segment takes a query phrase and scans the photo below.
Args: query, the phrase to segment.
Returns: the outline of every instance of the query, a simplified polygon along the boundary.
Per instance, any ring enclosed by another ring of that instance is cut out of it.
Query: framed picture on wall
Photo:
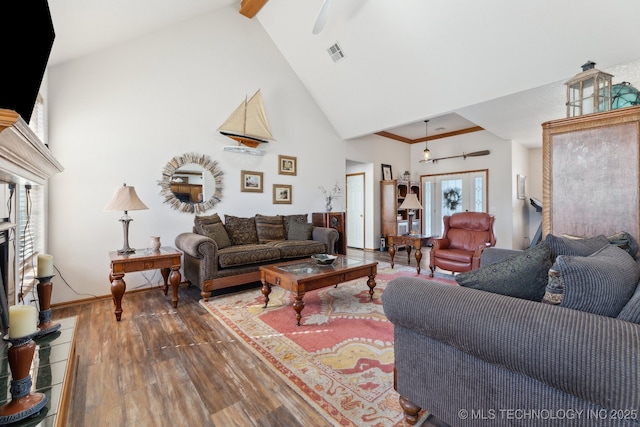
[[[279,165],[278,169],[278,173],[282,175],[297,175],[297,158],[290,156],[279,155],[278,157]]]
[[[292,186],[283,184],[273,184],[273,204],[292,204]]]
[[[241,170],[241,192],[263,192],[263,172],[249,171]]]
[[[385,180],[392,180],[392,170],[391,165],[385,164],[383,164],[381,165],[382,169],[382,179]]]

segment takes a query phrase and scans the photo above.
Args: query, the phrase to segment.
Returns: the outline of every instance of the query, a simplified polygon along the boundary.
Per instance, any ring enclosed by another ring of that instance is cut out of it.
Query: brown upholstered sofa
[[[183,267],[185,280],[200,287],[203,299],[207,301],[212,291],[253,282],[260,280],[260,266],[309,256],[320,253],[332,253],[339,235],[335,229],[314,226],[308,222],[307,214],[266,216],[258,214],[252,217],[244,218],[226,215],[224,224],[217,213],[210,216],[195,216],[193,232],[182,233],[176,237],[175,244],[183,253]]]

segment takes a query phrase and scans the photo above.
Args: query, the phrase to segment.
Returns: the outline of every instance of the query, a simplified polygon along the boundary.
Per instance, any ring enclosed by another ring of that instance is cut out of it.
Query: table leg
[[[172,303],[174,308],[177,308],[178,302],[178,288],[181,281],[181,274],[179,270],[180,266],[172,266],[171,269],[171,274],[169,275],[169,279],[172,289],[173,296],[172,297]],[[165,290],[166,286],[165,284]],[[166,290],[165,291],[166,296]]]
[[[415,257],[417,261],[417,273],[420,274],[421,268],[420,266],[422,257],[421,247],[421,243],[419,239],[414,243],[415,245],[415,251],[416,249]]]
[[[375,278],[375,274],[371,275],[370,275],[368,280],[367,283],[367,284],[369,288],[370,300],[374,299],[373,298],[374,293],[374,289],[376,285]]]
[[[396,248],[395,243],[391,243],[389,246],[389,253],[391,260],[391,268],[394,268],[394,257],[396,250]]]
[[[405,246],[407,254],[408,261],[408,265],[410,265],[410,261],[411,249],[412,248],[410,244],[406,244]]]
[[[168,291],[168,281],[170,269],[168,268],[161,268],[160,270],[163,278],[163,291],[165,296],[167,295]]]
[[[126,284],[124,280],[123,281],[124,274],[116,274],[110,273],[111,287],[111,291],[115,308],[114,312],[117,321],[120,321],[123,310],[122,309],[121,302],[124,294],[126,290]]]
[[[296,316],[297,326],[300,326],[301,314],[302,311],[305,305],[304,301],[303,300],[304,293],[299,294],[295,295],[293,304],[293,308],[296,312]]]
[[[264,279],[262,279],[262,286],[261,291],[264,296],[265,303],[263,307],[264,308],[266,308],[269,301],[269,295],[271,292],[271,285]]]

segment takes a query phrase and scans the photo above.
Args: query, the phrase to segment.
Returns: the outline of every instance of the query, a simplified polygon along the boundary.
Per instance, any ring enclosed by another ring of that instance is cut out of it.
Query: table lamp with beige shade
[[[117,251],[118,254],[126,254],[135,253],[135,249],[130,248],[128,241],[128,234],[129,224],[133,219],[128,215],[128,211],[133,210],[144,210],[149,208],[139,199],[136,193],[135,188],[131,186],[127,186],[126,183],[116,189],[110,202],[105,206],[104,210],[109,211],[124,211],[124,215],[120,219],[123,225],[124,239],[123,248]]]
[[[408,193],[403,202],[399,207],[399,209],[403,209],[408,210],[410,234],[418,234],[418,230],[412,229],[413,225],[413,221],[415,214],[415,210],[420,210],[423,208],[420,202],[417,197],[415,193]]]

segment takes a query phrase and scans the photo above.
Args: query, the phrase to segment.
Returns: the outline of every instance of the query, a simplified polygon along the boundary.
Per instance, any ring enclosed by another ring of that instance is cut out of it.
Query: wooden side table
[[[406,235],[391,235],[387,236],[389,248],[389,252],[391,259],[391,267],[394,268],[394,257],[396,250],[396,245],[405,245],[408,259],[408,263],[410,266],[410,257],[412,246],[415,250],[415,257],[417,261],[417,273],[419,274],[421,269],[420,264],[422,257],[421,247],[430,245],[433,237],[420,234],[411,235],[410,233]]]
[[[160,269],[164,282],[164,294],[167,295],[168,291],[168,282],[170,283],[173,291],[172,303],[174,308],[177,308],[178,298],[178,287],[181,281],[181,275],[180,270],[182,253],[176,249],[171,247],[161,247],[158,251],[144,250],[141,249],[131,254],[118,254],[116,250],[109,253],[111,261],[111,271],[109,277],[115,308],[114,312],[117,321],[121,321],[122,309],[121,302],[126,289],[126,285],[123,279],[125,273],[156,269]]]

